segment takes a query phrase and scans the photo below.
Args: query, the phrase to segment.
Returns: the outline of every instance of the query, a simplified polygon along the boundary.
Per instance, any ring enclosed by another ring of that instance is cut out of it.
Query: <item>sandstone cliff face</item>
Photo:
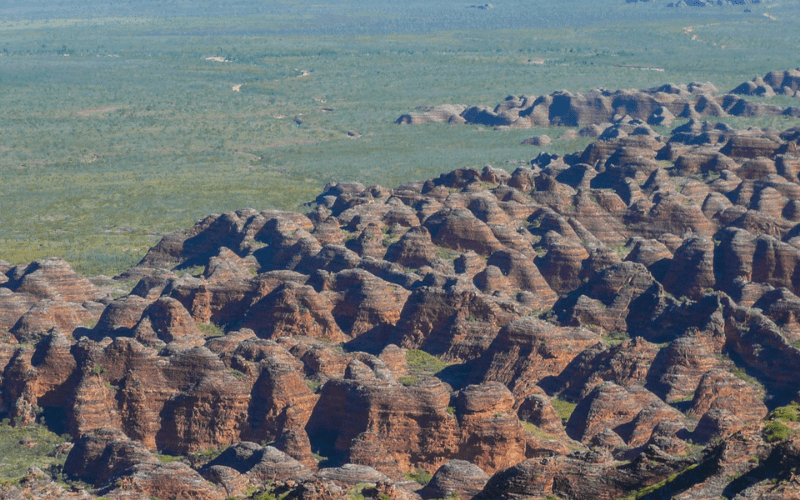
[[[502,382],[510,387],[518,400],[523,399],[534,391],[537,383],[546,378],[558,375],[586,348],[598,342],[597,336],[588,330],[582,329],[557,327],[549,323],[531,318],[524,318],[509,324],[501,330],[485,354],[477,361],[473,374],[482,380]]]
[[[472,498],[482,490],[489,478],[485,472],[475,465],[465,460],[451,460],[436,471],[428,487],[430,497],[446,498],[456,496],[459,498]]]
[[[56,330],[70,335],[75,328],[88,325],[96,321],[104,306],[96,301],[105,299],[104,294],[88,280],[74,272],[67,263],[60,259],[51,258],[9,268],[4,274],[6,281],[0,285],[0,328],[14,334],[19,341],[34,343],[52,330]]]
[[[246,210],[208,217],[189,230],[165,236],[126,277],[140,280],[129,295],[115,299],[55,258],[13,267],[0,262],[0,412],[20,426],[44,419],[76,441],[64,470],[111,498],[217,498],[254,496],[253,490],[298,498],[346,498],[360,482],[370,485],[365,496],[397,498],[558,496],[564,498],[616,498],[654,484],[658,495],[680,498],[772,498],[795,491],[785,485],[767,486],[761,461],[787,475],[795,462],[794,438],[773,439],[774,408],[796,400],[800,333],[800,190],[797,130],[743,129],[699,121],[699,117],[767,113],[775,110],[694,86],[509,99],[496,108],[455,107],[433,110],[451,122],[475,120],[501,127],[595,124],[582,133],[598,137],[586,150],[562,157],[544,154],[512,173],[491,167],[459,170],[392,189],[345,183],[328,184],[310,214]],[[647,125],[670,116],[693,118],[663,137]],[[162,463],[157,453],[183,456],[179,462]],[[405,476],[422,479],[434,475],[425,490]],[[792,76],[774,74],[769,82],[791,82]]]

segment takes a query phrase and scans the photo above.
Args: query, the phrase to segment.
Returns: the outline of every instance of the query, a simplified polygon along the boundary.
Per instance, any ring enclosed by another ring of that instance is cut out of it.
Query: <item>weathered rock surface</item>
[[[601,89],[595,89],[584,94],[561,91],[541,97],[510,96],[502,103],[493,108],[484,106],[442,105],[402,115],[395,122],[399,124],[420,124],[436,122],[455,124],[477,124],[503,129],[525,129],[544,126],[577,126],[582,127],[610,122],[617,116],[626,116],[655,125],[669,125],[676,116],[696,117],[737,116],[757,116],[767,114],[780,114],[785,111],[781,108],[742,101],[735,106],[728,104],[730,95],[718,95],[718,91],[711,83],[676,86],[671,84],[649,89],[612,91]],[[800,70],[770,73],[763,79],[757,78],[732,90],[731,94],[768,96],[777,94],[795,95],[800,86]],[[539,136],[527,140],[524,144],[546,146]],[[695,4],[710,4],[713,2],[693,0]]]
[[[484,487],[489,478],[485,472],[475,465],[467,461],[461,460],[452,460],[437,470],[427,488],[429,496],[433,498],[443,498],[454,497],[470,499],[480,492]]]
[[[767,96],[779,94],[794,96],[800,88],[800,69],[780,71],[773,71],[768,73],[763,77],[755,77],[752,81],[745,82],[729,92],[733,94],[748,95]]]
[[[511,96],[498,107],[441,107],[407,120],[487,123],[502,129],[552,125],[586,126],[580,134],[598,138],[583,151],[561,157],[544,153],[511,174],[495,167],[465,168],[391,189],[345,182],[327,185],[310,214],[246,209],[205,218],[189,230],[167,235],[124,277],[140,279],[130,294],[120,297],[108,278],[83,279],[57,258],[14,266],[0,261],[0,414],[19,426],[43,421],[75,441],[63,471],[108,498],[241,498],[262,493],[291,498],[348,498],[360,491],[366,498],[518,498],[522,496],[613,499],[650,487],[658,498],[776,498],[797,493],[787,479],[796,465],[796,423],[769,411],[799,399],[795,369],[800,363],[800,161],[798,128],[739,130],[700,118],[781,113],[776,107],[719,93],[706,83],[633,91],[560,92],[539,98]],[[794,72],[763,77],[764,95],[793,87]],[[3,489],[21,495],[51,487],[33,471],[25,483]],[[677,117],[691,118],[666,137],[649,127]],[[426,489],[407,480],[435,475]],[[157,454],[181,456],[167,464]]]

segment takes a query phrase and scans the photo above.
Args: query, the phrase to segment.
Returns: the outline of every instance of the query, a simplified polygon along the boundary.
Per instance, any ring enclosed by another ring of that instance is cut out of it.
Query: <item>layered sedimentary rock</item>
[[[697,85],[628,92],[559,93],[541,98],[511,98],[497,109],[439,108],[449,121],[486,120],[503,127],[529,124],[595,124],[582,133],[598,137],[587,149],[566,156],[542,155],[511,173],[492,167],[458,170],[390,189],[353,183],[330,183],[307,214],[249,209],[207,217],[188,230],[165,236],[126,277],[140,280],[129,294],[116,298],[54,258],[14,267],[0,262],[0,412],[17,426],[43,421],[75,441],[63,472],[110,498],[174,497],[219,498],[276,494],[294,498],[343,498],[360,493],[370,498],[517,498],[521,496],[614,499],[650,486],[663,498],[775,497],[795,490],[765,480],[789,475],[797,460],[790,409],[771,411],[797,400],[796,368],[800,362],[800,190],[797,128],[739,130],[699,118],[776,111]],[[667,136],[658,134],[647,124],[670,116],[691,118]],[[158,454],[181,456],[177,462],[163,463]]]
[[[422,109],[400,116],[395,122],[399,124],[421,124],[435,122],[455,124],[477,124],[502,129],[525,129],[544,126],[584,126],[598,125],[612,121],[615,116],[627,116],[655,125],[669,125],[675,117],[757,116],[782,114],[791,115],[794,108],[783,108],[746,101],[732,94],[768,96],[777,94],[795,95],[800,85],[800,69],[782,72],[773,72],[739,86],[728,94],[722,94],[711,84],[667,85],[641,90],[615,90],[595,89],[584,94],[561,91],[545,96],[508,96],[505,101],[492,108],[487,106],[443,105]],[[546,147],[541,138],[536,137],[524,143]]]
[[[749,81],[741,84],[731,91],[732,94],[748,95],[767,96],[767,97],[778,94],[794,96],[800,88],[800,69],[792,69],[794,70],[774,71],[768,73],[763,77],[756,77]]]

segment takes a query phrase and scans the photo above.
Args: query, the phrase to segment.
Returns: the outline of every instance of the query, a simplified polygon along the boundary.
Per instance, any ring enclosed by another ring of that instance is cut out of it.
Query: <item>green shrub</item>
[[[320,381],[313,379],[309,379],[308,378],[304,379],[304,381],[307,386],[312,393],[318,393],[322,385]]]
[[[169,463],[182,460],[180,456],[173,455],[160,453],[157,453],[156,455],[160,462],[165,463]]]
[[[776,408],[770,413],[770,419],[777,421],[787,421],[796,422],[800,421],[800,404],[793,402],[788,405]]]
[[[430,482],[432,478],[432,475],[424,469],[418,467],[415,472],[407,472],[403,475],[408,479],[416,482],[423,486],[427,486]]]
[[[769,422],[764,425],[763,432],[764,439],[769,443],[786,440],[792,432],[791,428],[779,422]]]
[[[757,387],[758,388],[763,391],[765,390],[763,384],[754,377],[748,374],[743,368],[733,365],[729,369],[737,378]]]
[[[620,258],[624,260],[631,251],[633,248],[632,246],[628,246],[623,244],[618,244],[620,245],[613,246],[612,249],[614,251],[620,256]],[[595,201],[597,200],[592,200]]]
[[[436,257],[440,259],[445,260],[453,261],[459,257],[460,253],[450,249],[437,246]]]
[[[193,453],[191,457],[194,462],[205,463],[209,462],[213,460],[219,456],[224,450],[221,448],[209,448],[204,450],[200,450]]]
[[[420,350],[409,350],[406,352],[407,372],[407,376],[400,377],[399,381],[405,385],[413,385],[426,377],[432,376],[439,372],[448,366],[447,363],[432,355]]]
[[[197,322],[197,326],[201,333],[206,337],[217,337],[225,335],[225,331],[223,327],[212,322],[208,324],[198,323]]]
[[[254,500],[277,500],[275,494],[270,490],[266,490],[264,491],[256,494],[251,498]]]
[[[564,422],[568,421],[571,416],[577,405],[577,404],[558,397],[553,397],[550,401],[558,415],[562,420]]]
[[[348,493],[348,498],[351,500],[366,500],[366,498],[372,498],[372,494],[374,494],[374,489],[371,484],[363,483],[359,483],[354,486]],[[371,495],[368,497],[364,493]]]
[[[630,335],[626,331],[614,330],[603,336],[603,339],[607,345],[611,346],[615,346],[620,344],[631,339]]]
[[[695,464],[688,467],[682,471],[674,474],[664,480],[649,486],[643,488],[631,494],[620,499],[621,500],[638,500],[652,493],[653,493],[676,480],[684,474],[698,467],[699,464]]]
[[[419,380],[417,377],[413,376],[403,376],[398,379],[398,380],[402,385],[407,386],[412,386],[416,384]]]
[[[183,268],[178,269],[183,273],[187,273],[192,276],[197,277],[201,276],[205,271],[205,266],[199,265]]]

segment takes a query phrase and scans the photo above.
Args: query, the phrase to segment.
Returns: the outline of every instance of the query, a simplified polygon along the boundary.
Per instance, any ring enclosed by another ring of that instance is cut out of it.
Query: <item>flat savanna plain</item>
[[[510,171],[544,151],[561,154],[583,149],[589,140],[558,141],[544,149],[519,144],[523,139],[543,132],[556,139],[567,129],[496,131],[477,126],[398,126],[393,120],[419,106],[453,103],[494,105],[510,94],[542,95],[560,89],[584,91],[594,88],[643,88],[669,82],[712,81],[722,92],[766,71],[797,68],[800,8],[789,2],[755,5],[746,14],[743,8],[669,9],[662,5],[603,5],[582,0],[563,7],[552,1],[533,8],[522,2],[497,3],[490,11],[442,1],[394,6],[380,2],[338,8],[333,2],[277,2],[272,10],[242,0],[223,13],[212,8],[148,7],[146,1],[127,13],[91,9],[91,1],[78,9],[16,11],[0,8],[0,177],[0,258],[15,264],[49,256],[62,256],[84,275],[115,274],[135,264],[159,237],[207,215],[246,207],[295,209],[314,198],[327,182],[353,180],[390,187],[457,168],[490,164]],[[794,118],[767,117],[756,120],[724,119],[738,126],[794,126]],[[796,98],[771,98],[775,104],[796,105]]]

